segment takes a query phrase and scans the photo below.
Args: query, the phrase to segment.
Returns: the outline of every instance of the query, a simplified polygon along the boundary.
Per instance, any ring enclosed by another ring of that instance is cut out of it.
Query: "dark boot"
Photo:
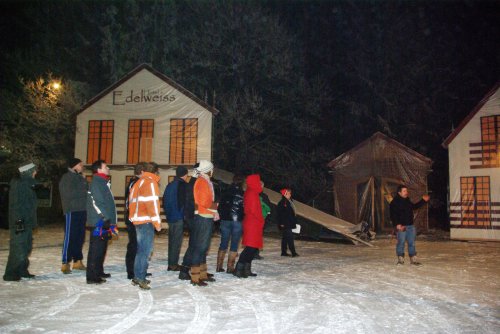
[[[248,276],[245,270],[245,264],[243,263],[238,262],[236,266],[235,270],[233,273],[234,276],[241,278],[247,278]]]
[[[236,258],[238,254],[239,253],[235,252],[230,251],[228,256],[227,269],[227,273],[233,273],[235,270],[235,266]]]
[[[244,266],[245,273],[247,277],[254,277],[258,275],[254,273],[252,273],[251,268],[251,263],[245,263],[245,268]]]
[[[219,250],[218,253],[217,259],[216,272],[224,272],[225,270],[223,269],[224,259],[226,254],[226,250]]]
[[[178,278],[181,280],[191,280],[191,277],[189,273],[190,269],[190,267],[185,266],[181,266],[181,267]]]

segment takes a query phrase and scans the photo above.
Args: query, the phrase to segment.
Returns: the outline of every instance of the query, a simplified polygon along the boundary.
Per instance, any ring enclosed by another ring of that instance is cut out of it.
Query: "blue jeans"
[[[416,236],[416,230],[414,225],[407,225],[405,231],[397,231],[397,243],[396,250],[397,256],[404,256],[404,252],[405,240],[408,244],[408,253],[410,257],[415,256],[416,254],[415,242]]]
[[[141,280],[145,279],[148,267],[148,259],[153,249],[154,235],[154,228],[152,223],[143,224],[135,225],[136,229],[137,239],[137,253],[135,258],[134,267],[134,274],[136,279]]]
[[[194,234],[195,238],[194,243],[194,247],[192,255],[192,265],[198,265],[206,262],[206,258],[207,254],[210,244],[212,232],[213,222],[213,218],[207,218],[197,215],[195,215],[193,226]]]
[[[186,250],[183,260],[182,265],[188,267],[192,266],[192,257],[194,248],[195,240],[196,237],[194,233],[194,217],[193,219],[189,219],[187,220],[187,224],[189,231],[189,240],[188,247]]]
[[[182,245],[184,224],[183,219],[175,222],[169,223],[168,240],[168,266],[178,265],[179,259],[180,250]]]
[[[228,247],[229,240],[231,240],[230,251],[237,252],[239,244],[242,234],[242,221],[232,221],[222,220],[220,225],[221,239],[219,250],[223,250],[226,251]]]

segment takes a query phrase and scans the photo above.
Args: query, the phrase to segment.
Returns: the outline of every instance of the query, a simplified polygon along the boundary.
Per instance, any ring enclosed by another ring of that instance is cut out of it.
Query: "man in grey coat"
[[[83,162],[77,158],[73,158],[68,161],[68,170],[62,177],[59,183],[59,187],[63,211],[65,215],[65,234],[62,252],[62,264],[61,271],[65,274],[71,274],[71,262],[73,262],[73,270],[87,270],[82,262],[83,256],[82,250],[85,239],[85,225],[87,217],[86,209],[88,185],[86,180],[82,174],[83,168]]]
[[[89,249],[87,260],[87,267],[86,276],[88,284],[100,284],[105,282],[111,275],[104,272],[103,265],[107,249],[108,241],[111,237],[110,233],[112,229],[116,229],[117,218],[115,201],[110,188],[109,175],[109,169],[105,161],[101,160],[97,160],[92,165],[93,177],[88,194],[87,201],[87,224],[91,229]]]

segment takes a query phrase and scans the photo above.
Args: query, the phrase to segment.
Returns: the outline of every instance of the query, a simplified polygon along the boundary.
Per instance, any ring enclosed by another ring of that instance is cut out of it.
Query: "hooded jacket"
[[[98,175],[94,174],[89,188],[89,192],[87,198],[87,226],[91,227],[95,227],[96,224],[101,218],[94,206],[92,199],[94,200],[95,204],[100,210],[104,220],[110,220],[111,224],[117,224],[117,218],[116,207],[113,195],[111,191],[109,181]]]
[[[243,233],[242,244],[249,247],[256,248],[263,248],[263,236],[264,218],[262,214],[262,209],[259,195],[262,191],[262,187],[260,177],[258,174],[248,175],[246,179],[247,189],[244,194],[243,207],[244,205]]]
[[[160,179],[158,175],[148,172],[144,172],[140,179],[135,183],[130,191],[129,198],[129,219],[134,225],[138,225],[148,223],[152,223],[157,228],[161,226],[159,191],[158,183]]]

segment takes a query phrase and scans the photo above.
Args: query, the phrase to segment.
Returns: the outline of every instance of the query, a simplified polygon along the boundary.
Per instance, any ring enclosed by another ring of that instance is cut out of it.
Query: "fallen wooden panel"
[[[321,225],[330,230],[341,234],[351,240],[355,244],[359,242],[368,246],[373,247],[372,244],[361,239],[352,234],[350,230],[354,225],[346,221],[309,206],[298,201],[294,200],[297,215],[313,222]],[[214,174],[214,178],[228,184],[232,184],[233,173],[219,169],[215,169]],[[264,193],[267,194],[270,200],[273,204],[277,204],[281,200],[282,195],[268,188],[264,188]]]

